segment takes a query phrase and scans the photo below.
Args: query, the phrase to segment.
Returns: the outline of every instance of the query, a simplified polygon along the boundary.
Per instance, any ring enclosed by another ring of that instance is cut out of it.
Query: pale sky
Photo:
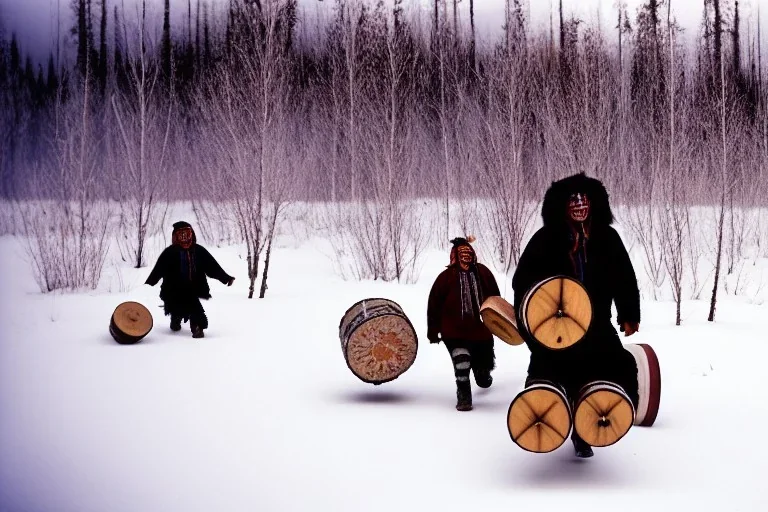
[[[62,16],[68,16],[64,26],[71,26],[70,0],[0,0],[0,21],[6,32],[15,31],[24,52],[30,52],[37,58],[44,58],[55,39],[57,18],[57,5],[61,6]],[[567,12],[573,12],[587,22],[596,24],[599,19],[605,30],[613,32],[616,21],[615,0],[563,0]],[[503,23],[504,0],[475,0],[477,30],[480,40],[490,41],[498,37]],[[702,16],[703,0],[672,0],[673,15],[686,30],[689,38],[695,37]],[[748,25],[755,27],[758,4],[763,4],[760,15],[763,22],[762,26],[768,31],[768,0],[741,0],[740,4],[744,37]],[[556,8],[558,0],[522,0],[530,6],[533,29],[548,30],[550,6]],[[179,26],[186,13],[188,0],[171,0],[171,7],[175,26]],[[313,13],[318,9],[327,9],[334,4],[334,0],[299,0],[299,5]],[[421,5],[427,17],[432,0],[405,0],[412,10]],[[163,0],[147,0],[151,11],[157,19],[162,13]],[[124,4],[127,10],[138,0],[107,0],[110,17],[116,3]],[[625,0],[632,19],[638,7],[644,0]],[[468,20],[469,0],[461,0],[460,6],[464,21]],[[220,9],[227,4],[228,0],[204,0]],[[724,0],[725,4],[731,9],[733,0]],[[194,16],[194,7],[197,0],[192,0]]]

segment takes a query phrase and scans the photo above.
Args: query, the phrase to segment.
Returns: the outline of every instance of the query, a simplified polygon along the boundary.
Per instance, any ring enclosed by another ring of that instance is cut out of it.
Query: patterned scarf
[[[461,314],[462,320],[466,315],[479,320],[480,305],[482,301],[482,294],[474,271],[459,271],[459,275],[461,300]]]

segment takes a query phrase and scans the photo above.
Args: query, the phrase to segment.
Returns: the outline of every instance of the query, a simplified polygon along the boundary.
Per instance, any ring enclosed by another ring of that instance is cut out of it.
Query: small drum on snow
[[[591,446],[601,447],[610,446],[622,438],[629,430],[633,424],[635,417],[635,410],[629,397],[621,387],[614,383],[603,381],[594,381],[585,385],[580,392],[576,405],[573,419],[574,428],[579,436]]]
[[[652,426],[656,419],[660,405],[661,379],[660,365],[655,351],[648,344],[628,344],[624,347],[634,356],[638,371],[638,388],[639,400],[634,424],[640,426]]]
[[[488,329],[493,334],[506,343],[513,345],[521,345],[524,341],[518,330],[517,325],[514,307],[507,301],[499,296],[491,296],[484,301],[480,309],[480,313],[484,324]]]
[[[549,381],[541,380],[536,380],[528,383],[525,389],[517,395],[510,405],[507,420],[509,433],[513,441],[519,446],[525,450],[538,453],[548,453],[558,448],[565,442],[572,428],[571,409],[567,398],[562,388]]]
[[[126,345],[138,343],[150,332],[153,326],[153,319],[151,314],[147,308],[138,302],[128,302],[120,303],[114,311],[110,321],[109,330],[110,333],[117,343]]]
[[[393,301],[381,298],[373,298],[360,301],[349,308],[340,321],[339,334],[342,348],[347,365],[356,376],[366,383],[379,384],[394,380],[406,371],[414,362],[417,352],[417,336],[414,328],[400,306]]]
[[[520,319],[525,330],[540,344],[550,349],[557,350],[565,349],[581,341],[589,328],[592,318],[592,304],[586,289],[578,280],[565,276],[555,276],[543,280],[530,288],[522,299],[520,307]]]

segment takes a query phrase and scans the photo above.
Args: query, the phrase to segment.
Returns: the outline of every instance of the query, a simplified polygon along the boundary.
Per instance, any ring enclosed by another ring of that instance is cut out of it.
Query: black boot
[[[203,328],[198,325],[192,325],[191,327],[192,333],[192,337],[195,338],[203,338],[204,336]]]
[[[182,321],[180,316],[172,315],[171,314],[171,319],[170,328],[173,332],[177,332],[181,330],[181,321]]]
[[[574,446],[575,451],[575,455],[579,458],[588,458],[593,456],[594,454],[591,446],[578,436],[574,430],[571,438]]]
[[[476,384],[481,388],[487,388],[491,387],[493,380],[492,376],[489,370],[481,369],[477,369],[473,368],[474,375]]]
[[[457,402],[456,409],[459,411],[468,411],[472,410],[472,396],[470,383],[467,381],[465,382],[457,382]]]

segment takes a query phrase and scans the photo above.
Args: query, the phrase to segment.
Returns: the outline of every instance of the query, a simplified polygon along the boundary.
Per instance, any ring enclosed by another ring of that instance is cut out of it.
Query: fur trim
[[[568,198],[572,193],[583,192],[590,198],[590,217],[592,225],[610,225],[613,221],[613,215],[609,203],[609,196],[602,182],[594,178],[587,177],[584,173],[579,173],[552,183],[545,195],[542,207],[542,217],[545,226],[560,225],[566,223]]]

